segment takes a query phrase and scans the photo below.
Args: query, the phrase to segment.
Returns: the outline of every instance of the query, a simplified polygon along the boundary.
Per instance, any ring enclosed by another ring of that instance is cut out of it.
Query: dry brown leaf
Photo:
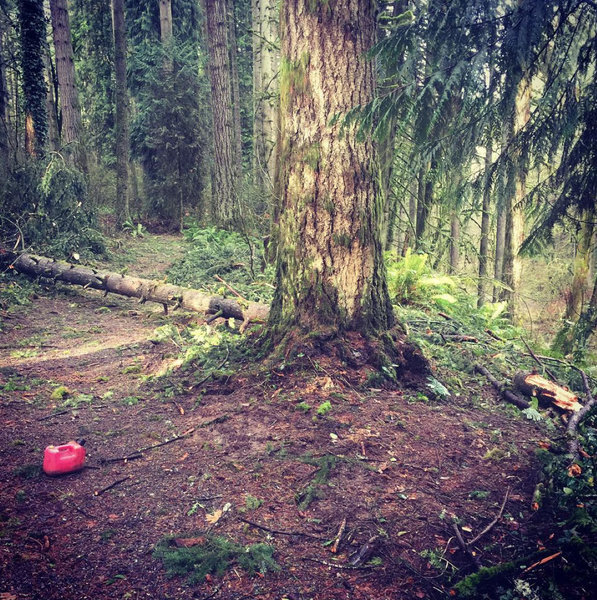
[[[188,458],[189,454],[190,453],[186,452],[176,461],[178,462],[182,462]]]
[[[571,477],[575,477],[579,476],[582,472],[582,469],[578,464],[574,463],[568,468],[568,475]]]
[[[217,523],[222,516],[224,512],[220,509],[218,509],[211,514],[206,514],[205,518],[210,525],[213,525]]]
[[[4,592],[0,593],[0,600],[17,600],[17,596],[9,592]]]

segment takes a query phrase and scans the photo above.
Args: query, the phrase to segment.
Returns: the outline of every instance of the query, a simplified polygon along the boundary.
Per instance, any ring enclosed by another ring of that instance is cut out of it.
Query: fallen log
[[[578,401],[578,397],[571,391],[547,379],[536,373],[528,373],[518,372],[513,379],[513,383],[517,390],[529,397],[536,397],[540,402],[547,403],[552,403],[562,409],[568,411],[576,412],[581,410],[582,406]]]
[[[501,395],[505,400],[515,405],[522,410],[530,407],[530,404],[525,400],[506,388],[506,386],[500,383],[486,368],[479,364],[475,364],[474,369],[477,373],[481,374],[487,378],[493,386]]]
[[[245,325],[251,322],[266,322],[269,312],[269,305],[252,302],[241,303],[235,300],[207,294],[201,291],[158,281],[129,276],[111,272],[102,272],[95,269],[45,257],[25,253],[18,256],[12,263],[15,270],[32,277],[40,277],[102,291],[139,299],[141,303],[148,301],[159,303],[166,307],[171,306],[205,314],[216,315],[223,318],[233,318],[243,321]]]

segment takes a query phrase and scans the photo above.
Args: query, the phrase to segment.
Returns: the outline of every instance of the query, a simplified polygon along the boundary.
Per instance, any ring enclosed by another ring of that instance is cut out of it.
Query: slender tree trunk
[[[514,196],[507,194],[505,201],[505,212],[506,216],[504,253],[503,282],[507,286],[503,291],[502,297],[507,301],[510,315],[515,318],[517,314],[517,307],[522,270],[522,263],[518,253],[524,239],[524,213],[522,204],[526,191],[526,166],[522,164],[521,150],[516,149],[512,154],[514,185],[509,186],[514,192]],[[532,85],[529,73],[523,73],[517,86],[512,126],[512,137],[516,136],[524,127],[530,118],[530,105]]]
[[[592,241],[594,230],[595,208],[594,206],[582,211],[581,216],[580,233],[574,263],[573,281],[566,297],[566,307],[564,319],[577,321],[583,309],[583,304],[587,291],[588,274],[589,274],[592,250],[593,250]]]
[[[0,18],[0,187],[4,184],[10,168],[9,125],[8,117],[9,111],[9,99],[4,60],[3,41],[4,43],[4,20]]]
[[[77,89],[75,81],[75,69],[69,18],[67,0],[50,0],[51,15],[56,62],[56,70],[58,81],[61,112],[61,138],[64,146],[74,145],[74,162],[83,172],[87,172],[87,159],[85,149],[82,142],[81,113]]]
[[[485,165],[485,179],[483,191],[481,226],[479,255],[478,286],[477,291],[478,295],[477,302],[478,309],[486,302],[486,293],[489,258],[489,244],[490,222],[491,200],[491,182],[489,174],[490,167],[493,160],[493,151],[491,138],[486,144]]]
[[[238,189],[239,185],[238,176],[241,157],[238,154],[237,138],[233,100],[232,68],[230,62],[229,40],[230,28],[228,24],[227,0],[203,0],[209,56],[209,68],[212,98],[214,160],[212,182],[212,211],[215,222],[222,227],[231,228],[239,222]]]
[[[233,0],[228,0],[227,12],[228,22],[228,29],[229,59],[231,78],[232,102],[234,125],[234,140],[235,152],[237,157],[236,170],[237,186],[240,181],[242,174],[242,138],[240,108],[240,90],[237,55],[236,25],[234,15],[234,4]]]
[[[115,74],[116,81],[115,94],[116,103],[115,111],[116,115],[115,124],[117,169],[116,173],[117,179],[116,201],[117,225],[122,226],[130,217],[130,208],[128,190],[129,144],[129,133],[128,110],[126,66],[126,31],[124,11],[124,0],[112,0],[112,11],[114,46]]]
[[[254,129],[253,136],[253,170],[255,184],[267,195],[272,195],[275,172],[275,148],[278,98],[278,80],[279,60],[278,39],[279,8],[277,0],[252,0],[253,52]]]
[[[58,151],[60,148],[60,144],[58,99],[55,93],[57,89],[55,85],[55,73],[51,62],[51,58],[47,48],[44,52],[44,63],[47,82],[46,91],[46,110],[48,117],[48,138],[49,146],[52,151]]]
[[[43,156],[48,138],[48,117],[45,104],[47,89],[44,74],[44,46],[46,38],[46,25],[43,4],[43,0],[19,0],[19,15],[21,46],[21,57],[22,81],[25,105],[25,145],[27,153],[31,156]]]
[[[505,209],[503,199],[500,199],[497,206],[496,231],[495,257],[494,270],[494,278],[496,282],[502,282],[504,255],[505,240],[506,218]],[[502,287],[496,284],[493,291],[493,302],[497,302],[501,295]]]
[[[453,274],[457,273],[460,260],[460,231],[461,229],[459,217],[457,212],[452,212],[450,219],[450,224],[451,228],[450,237],[450,254],[449,273]]]
[[[172,38],[173,34],[172,6],[171,0],[159,0],[160,24],[160,37],[161,43],[165,46],[169,44]],[[174,66],[172,60],[167,57],[164,63],[164,71],[167,77],[173,73]]]
[[[419,182],[417,206],[416,228],[415,235],[415,249],[420,250],[422,246],[424,233],[427,227],[427,221],[433,202],[433,182],[430,176],[430,171],[436,166],[432,163],[428,163],[419,171]]]
[[[331,0],[315,3],[308,0],[283,0],[281,7],[282,50],[280,92],[281,120],[281,142],[278,148],[277,188],[280,193],[281,203],[276,232],[278,246],[277,287],[270,315],[270,324],[275,338],[286,335],[296,327],[303,333],[323,332],[332,336],[344,330],[355,330],[363,333],[384,331],[392,324],[393,316],[386,285],[380,238],[381,215],[373,170],[373,145],[369,139],[358,143],[354,127],[348,127],[341,136],[341,124],[329,125],[334,115],[343,114],[356,105],[365,105],[374,98],[374,67],[365,55],[375,40],[374,4],[367,0]]]

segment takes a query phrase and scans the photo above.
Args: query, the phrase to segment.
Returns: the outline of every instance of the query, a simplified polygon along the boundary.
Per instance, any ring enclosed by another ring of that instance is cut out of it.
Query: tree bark
[[[450,254],[449,273],[453,275],[457,272],[460,259],[460,223],[458,213],[452,212],[450,220],[450,225],[451,229],[450,234]]]
[[[10,149],[9,144],[9,132],[8,117],[9,99],[4,62],[3,41],[4,43],[4,20],[0,18],[0,182],[1,187],[6,180],[9,170]]]
[[[583,210],[580,216],[581,221],[580,226],[579,236],[573,268],[573,280],[570,289],[566,295],[566,308],[564,316],[564,320],[577,320],[582,312],[584,300],[587,292],[588,276],[590,267],[591,255],[593,249],[592,242],[594,230],[595,206]]]
[[[129,126],[126,67],[126,30],[124,10],[124,0],[112,0],[112,12],[116,87],[115,92],[115,120],[116,154],[117,161],[116,172],[117,179],[116,202],[117,223],[121,227],[130,217],[130,210],[128,190],[129,146]]]
[[[486,303],[486,294],[489,258],[489,244],[490,222],[491,200],[491,182],[489,174],[491,164],[493,160],[493,154],[492,141],[490,137],[486,145],[485,162],[485,173],[486,173],[483,191],[481,226],[479,254],[479,262],[477,296],[477,307],[480,308]]]
[[[234,97],[230,45],[230,28],[228,21],[227,0],[203,0],[209,57],[209,68],[212,98],[212,109],[214,156],[212,184],[212,211],[215,222],[221,227],[232,228],[239,220],[238,192],[239,182],[239,168],[241,157],[238,152],[237,135],[237,128],[233,103]]]
[[[522,164],[521,148],[515,148],[512,153],[512,160],[513,164],[511,175],[514,179],[513,185],[508,186],[514,190],[514,196],[507,194],[505,201],[505,213],[506,217],[505,230],[504,258],[502,278],[504,283],[507,287],[503,289],[502,298],[507,301],[510,315],[516,319],[519,292],[522,270],[522,263],[518,253],[524,239],[524,213],[522,204],[526,191],[526,165]],[[511,141],[524,128],[530,117],[530,106],[532,87],[532,82],[529,72],[523,72],[517,85],[511,129]]]
[[[46,25],[43,4],[43,0],[19,0],[19,13],[21,52],[22,81],[25,104],[25,145],[27,153],[32,157],[43,156],[48,138],[48,119],[45,102],[47,89],[44,74],[44,62],[43,58],[46,35]]]
[[[60,148],[59,115],[57,89],[55,73],[51,60],[49,49],[45,47],[44,52],[44,58],[45,72],[47,81],[46,92],[46,110],[48,117],[48,138],[49,146],[52,151],[58,151]]]
[[[254,127],[253,134],[253,169],[255,185],[267,196],[272,196],[275,171],[275,151],[277,109],[278,105],[279,37],[278,33],[279,13],[277,0],[252,0],[253,54]]]
[[[84,172],[87,172],[87,160],[81,137],[81,112],[75,80],[75,68],[68,9],[67,0],[50,0],[50,5],[56,63],[56,72],[58,80],[61,112],[61,138],[64,146],[73,146],[73,154],[74,164]]]
[[[374,98],[374,65],[364,56],[374,43],[375,29],[374,6],[369,0],[332,0],[314,3],[308,0],[283,0],[281,7],[280,143],[277,150],[280,209],[276,231],[278,254],[276,291],[270,314],[270,327],[276,340],[297,328],[304,333],[324,332],[332,336],[348,329],[364,333],[386,331],[394,320],[387,290],[380,240],[380,213],[372,161],[373,147],[371,140],[357,141],[354,125],[341,131],[341,123],[330,124],[334,117],[345,113],[356,105],[365,105]]]

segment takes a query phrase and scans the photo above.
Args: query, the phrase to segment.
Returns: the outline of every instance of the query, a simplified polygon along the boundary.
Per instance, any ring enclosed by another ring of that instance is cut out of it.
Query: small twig
[[[273,534],[291,536],[299,536],[306,537],[319,540],[325,540],[325,538],[311,534],[302,532],[290,531],[285,531],[273,529],[249,520],[242,517],[238,517],[240,521],[241,521],[259,529],[266,531]]]
[[[94,516],[89,514],[75,503],[71,501],[71,503],[75,509],[87,518],[91,519],[95,517]]]
[[[485,333],[494,339],[498,341],[502,342],[504,341],[503,338],[502,338],[489,329],[485,329]]]
[[[47,420],[53,417],[68,413],[73,409],[70,408],[68,409],[67,409],[52,413],[43,417],[39,418],[38,421],[42,421]]]
[[[474,370],[477,372],[485,376],[497,391],[502,395],[504,399],[521,409],[525,409],[531,407],[528,402],[511,391],[506,389],[486,368],[478,364],[474,364]]]
[[[246,299],[220,276],[216,274],[214,278],[224,284],[227,289],[240,299],[247,303],[250,302]]]
[[[503,501],[499,510],[496,516],[492,522],[476,536],[468,542],[468,546],[473,545],[477,542],[493,528],[498,522],[502,515],[510,493],[510,488],[507,488]]]
[[[219,318],[224,314],[222,310],[220,310],[207,319],[206,318],[206,323],[209,324],[210,324],[218,318]]]
[[[222,586],[222,584],[218,585],[211,594],[202,597],[201,600],[209,600],[214,597],[218,594]]]
[[[481,565],[479,560],[470,549],[466,542],[464,540],[461,533],[457,523],[452,523],[452,527],[455,533],[458,542],[462,549],[472,562],[477,570],[481,569]]]
[[[378,565],[362,565],[356,566],[352,565],[338,564],[331,563],[327,561],[307,557],[303,557],[302,560],[306,561],[313,562],[324,565],[328,567],[347,570],[363,570],[374,569]]]
[[[184,415],[185,413],[185,411],[181,404],[174,400],[172,400],[172,402],[178,411],[180,415]]]
[[[128,476],[114,482],[103,489],[94,491],[94,496],[99,496],[120,484],[130,479],[132,477]]]
[[[558,379],[550,369],[541,362],[541,361],[531,348],[525,339],[521,335],[521,339],[528,351],[530,355],[535,361],[547,374],[554,382],[560,385]]]
[[[192,434],[195,430],[194,426],[180,435],[178,435],[168,440],[158,443],[142,448],[131,454],[123,457],[117,457],[104,459],[100,459],[100,462],[106,463],[111,462],[126,461],[138,458],[141,458],[144,452],[158,448],[180,440],[185,438]]]
[[[343,519],[331,549],[331,552],[335,554],[337,553],[345,531],[346,527],[347,521],[346,517]]]

